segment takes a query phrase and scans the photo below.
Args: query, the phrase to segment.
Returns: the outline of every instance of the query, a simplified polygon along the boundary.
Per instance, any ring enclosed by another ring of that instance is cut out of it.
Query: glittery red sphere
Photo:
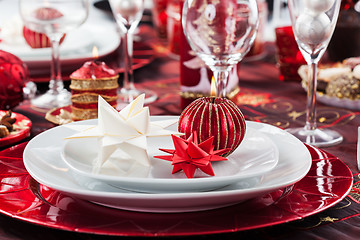
[[[184,133],[187,139],[195,130],[199,137],[199,141],[201,142],[214,135],[214,142],[215,150],[229,148],[233,149],[226,155],[228,155],[232,152],[239,146],[243,139],[245,134],[246,128],[245,118],[239,108],[230,100],[223,98],[203,97],[205,98],[200,98],[194,101],[184,109],[180,117],[179,122],[178,131]]]
[[[24,82],[28,79],[29,75],[28,70],[25,64],[16,56],[8,52],[0,50],[0,109],[10,109],[18,105],[23,99],[23,94],[22,89],[24,85]]]

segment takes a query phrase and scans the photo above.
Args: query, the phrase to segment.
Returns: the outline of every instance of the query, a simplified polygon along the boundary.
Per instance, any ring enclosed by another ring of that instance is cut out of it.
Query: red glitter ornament
[[[5,110],[11,109],[18,105],[23,99],[23,90],[24,83],[29,79],[29,73],[27,68],[25,64],[16,56],[8,52],[0,50],[0,109]]]
[[[179,122],[178,131],[185,134],[185,138],[188,138],[195,130],[199,135],[199,141],[201,142],[213,136],[214,138],[214,142],[215,150],[230,148],[231,150],[225,156],[229,155],[232,152],[239,146],[243,139],[245,134],[246,128],[245,118],[239,108],[231,101],[225,98],[203,97],[205,98],[200,98],[194,101],[184,109],[180,117]]]
[[[172,135],[173,143],[174,141],[175,150],[165,149],[159,149],[172,155],[160,156],[155,156],[155,158],[171,161],[173,166],[173,174],[182,170],[183,170],[187,177],[188,178],[194,178],[195,170],[198,168],[205,173],[209,175],[214,176],[215,175],[212,167],[211,162],[216,161],[220,161],[227,160],[225,157],[219,156],[231,150],[232,149],[228,149],[214,150],[214,146],[213,143],[214,137],[210,137],[210,138],[200,143],[198,142],[198,138],[196,132],[186,140],[182,138]]]

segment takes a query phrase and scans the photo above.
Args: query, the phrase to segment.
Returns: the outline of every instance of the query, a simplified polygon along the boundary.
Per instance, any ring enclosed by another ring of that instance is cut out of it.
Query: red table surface
[[[251,230],[234,232],[201,236],[184,237],[184,239],[331,239],[358,239],[360,235],[360,186],[359,171],[356,164],[356,154],[357,128],[360,124],[359,111],[355,111],[318,104],[318,127],[323,128],[330,127],[344,135],[344,140],[340,145],[324,148],[325,151],[342,160],[350,169],[354,177],[354,185],[349,195],[339,203],[329,209],[297,221]],[[273,46],[269,45],[267,49],[267,57],[259,61],[245,63],[241,64],[239,72],[239,84],[241,91],[233,100],[240,108],[248,120],[264,122],[283,128],[303,126],[305,119],[305,110],[306,94],[299,82],[281,82],[278,78],[279,73],[276,67]],[[136,83],[144,87],[157,91],[160,97],[155,103],[149,106],[151,115],[177,115],[181,114],[179,90],[179,62],[166,56],[156,56],[153,62],[135,71]],[[0,239],[119,239],[114,237],[63,231],[36,225],[15,219],[4,215],[0,215]],[[27,101],[13,110],[26,116],[32,121],[31,136],[22,141],[26,141],[43,131],[55,126],[44,119],[45,112],[32,106]],[[213,221],[209,218],[204,218],[218,229],[226,222]],[[194,224],[193,228],[198,230],[209,224]],[[112,56],[101,59],[107,62],[113,61]],[[248,217],[244,217],[236,220],[238,222],[248,221]],[[39,88],[46,88],[46,84],[38,83]],[[202,212],[202,216],[208,216],[212,213]],[[193,218],[189,217],[186,223],[192,223]],[[228,212],[232,213],[233,208],[229,208]],[[180,228],[183,222],[174,228]],[[292,206],[297,207],[296,200]],[[6,183],[6,179],[2,179],[2,183]],[[234,209],[239,211],[239,206]],[[49,207],[49,210],[56,210]],[[147,219],[151,222],[152,218]]]

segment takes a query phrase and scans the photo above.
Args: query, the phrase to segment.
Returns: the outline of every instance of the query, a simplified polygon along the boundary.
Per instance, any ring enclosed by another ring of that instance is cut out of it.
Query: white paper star
[[[177,122],[173,120],[150,122],[149,107],[143,107],[145,96],[143,93],[132,102],[119,112],[117,111],[110,105],[99,95],[98,106],[98,125],[94,126],[80,126],[74,125],[70,127],[75,130],[82,131],[65,139],[92,138],[98,138],[99,146],[99,151],[98,156],[93,163],[93,173],[98,174],[102,166],[116,150],[120,148],[123,152],[127,153],[136,164],[146,167],[150,166],[149,158],[147,152],[147,137],[159,136],[182,135],[180,133],[164,129]]]

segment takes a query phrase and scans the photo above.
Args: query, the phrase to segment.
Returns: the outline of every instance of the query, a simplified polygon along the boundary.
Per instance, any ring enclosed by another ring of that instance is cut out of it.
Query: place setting
[[[133,73],[131,68],[126,68],[124,80],[123,98],[119,98],[117,78],[118,74],[103,62],[95,61],[85,62],[83,66],[71,74],[71,110],[69,122],[46,131],[33,138],[26,146],[23,157],[25,166],[30,175],[38,182],[57,191],[105,206],[128,210],[150,212],[189,212],[214,209],[234,204],[278,190],[292,186],[305,177],[312,165],[312,157],[305,145],[287,131],[262,123],[247,121],[237,106],[226,98],[227,77],[232,67],[242,60],[254,41],[258,24],[257,6],[252,3],[237,6],[249,12],[237,23],[247,30],[235,32],[241,43],[233,47],[221,37],[227,37],[228,32],[223,32],[218,25],[204,25],[205,30],[197,26],[199,20],[204,16],[197,11],[199,2],[193,1],[184,4],[183,26],[186,37],[193,49],[214,73],[214,81],[216,88],[216,96],[204,97],[196,100],[184,109],[180,116],[150,116],[149,108],[144,105],[154,100],[151,93],[142,93],[146,89],[136,90],[133,81]],[[125,43],[139,21],[141,13],[131,23],[119,23],[123,13],[122,5],[110,1],[120,28],[124,28]],[[198,35],[208,28],[220,33],[219,38],[214,38],[214,42],[206,42],[206,36]],[[218,21],[222,21],[228,12],[223,12],[220,7]],[[131,63],[133,57],[125,53],[125,62]],[[226,61],[216,52],[220,50],[226,55]],[[206,199],[206,204],[199,204],[200,199]],[[141,7],[140,2],[134,3],[134,7]],[[207,11],[216,11],[209,5]],[[127,43],[123,51],[129,52]],[[204,42],[198,42],[199,36],[203,38]],[[123,202],[125,198],[135,200]],[[184,201],[174,201],[182,197]]]
[[[91,1],[60,1],[19,0],[19,11],[24,23],[23,31],[32,34],[37,31],[51,40],[51,52],[32,55],[26,61],[26,51],[20,51],[14,55],[0,50],[0,75],[14,87],[7,94],[15,99],[1,98],[0,123],[0,146],[5,148],[0,153],[0,178],[2,193],[0,197],[0,213],[15,219],[49,228],[96,235],[164,237],[230,233],[269,227],[304,220],[343,202],[349,193],[354,193],[354,175],[346,163],[320,147],[334,147],[349,140],[347,136],[327,122],[326,116],[319,120],[316,115],[316,92],[318,80],[318,63],[325,51],[335,28],[341,0],[318,2],[287,0],[296,43],[308,66],[296,91],[307,89],[305,126],[284,125],[287,119],[296,118],[297,110],[286,104],[285,97],[271,93],[268,100],[274,102],[272,110],[265,104],[240,104],[236,93],[231,98],[233,77],[250,66],[239,66],[256,41],[260,18],[257,0],[233,1],[185,0],[181,9],[181,41],[186,41],[192,59],[184,64],[181,54],[180,60],[170,56],[158,62],[154,61],[155,69],[162,70],[167,77],[173,74],[164,61],[179,61],[180,76],[186,69],[200,72],[199,82],[186,85],[182,80],[176,85],[180,90],[200,89],[203,93],[184,106],[179,101],[174,112],[164,104],[159,106],[159,101],[172,101],[175,95],[167,92],[165,82],[154,83],[161,91],[136,82],[154,78],[151,67],[134,75],[134,70],[152,61],[153,55],[134,36],[145,9],[143,0],[108,0],[115,22],[103,31],[115,33],[116,37],[102,36],[95,25],[96,38],[84,34],[89,42],[86,47],[72,44],[68,50],[65,41],[76,43],[70,36],[72,31],[85,37],[81,30],[90,18]],[[44,94],[33,96],[25,101],[21,84],[29,83],[33,65],[51,63],[48,89]],[[82,64],[68,75],[69,80],[65,85],[60,65],[61,61]],[[109,62],[110,54],[121,45],[122,57]],[[137,62],[135,53],[139,48],[142,56],[148,54],[147,62]],[[153,106],[163,107],[162,115],[152,114]],[[15,109],[26,114],[26,103],[31,109],[29,117],[9,109]],[[108,49],[92,47],[94,41],[100,41]],[[277,112],[269,122],[264,116],[272,111]],[[43,109],[40,122],[35,114],[35,109]],[[78,55],[72,47],[93,55]],[[244,84],[263,85],[263,81],[252,83],[247,79]],[[237,76],[238,91],[242,92],[242,84]],[[120,61],[124,68],[112,67]],[[252,65],[258,61],[251,61],[246,63]],[[259,75],[264,70],[255,69]],[[327,123],[319,126],[320,120]]]

